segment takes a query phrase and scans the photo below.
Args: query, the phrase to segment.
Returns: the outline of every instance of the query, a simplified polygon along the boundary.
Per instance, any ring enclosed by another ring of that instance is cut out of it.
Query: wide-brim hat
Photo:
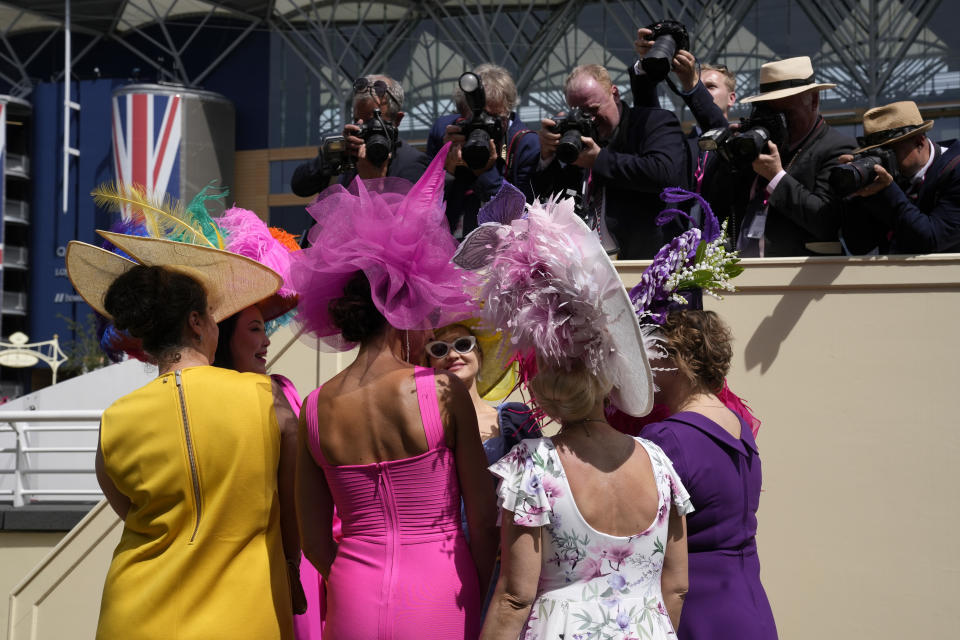
[[[437,329],[435,333],[439,335],[449,328],[462,327],[468,331],[476,338],[481,357],[481,364],[476,378],[477,390],[480,396],[491,402],[501,400],[508,395],[515,385],[516,379],[515,372],[511,366],[512,354],[508,349],[502,347],[504,340],[502,333],[485,325],[480,318],[472,318]]]
[[[79,241],[71,241],[68,245],[66,263],[69,279],[81,297],[101,315],[111,318],[104,308],[104,299],[108,289],[115,279],[136,265],[160,266],[191,276],[204,286],[213,319],[219,322],[248,307],[255,305],[275,293],[283,283],[282,278],[274,271],[255,261],[229,252],[208,247],[161,239],[98,231],[100,235],[133,258],[135,262],[122,257],[110,251]]]
[[[808,56],[801,56],[767,63],[761,66],[760,75],[759,94],[742,99],[740,102],[745,103],[774,100],[813,90],[823,90],[833,88],[837,85],[830,83],[816,83],[814,79],[814,73],[811,60]]]
[[[861,148],[856,149],[851,153],[856,154],[878,147],[891,144],[929,130],[934,124],[932,120],[924,121],[916,104],[911,101],[902,101],[874,108],[865,112],[863,118],[864,135],[857,138]]]

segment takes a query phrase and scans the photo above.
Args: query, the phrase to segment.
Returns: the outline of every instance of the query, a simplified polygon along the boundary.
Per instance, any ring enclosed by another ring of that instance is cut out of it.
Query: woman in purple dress
[[[670,406],[670,418],[645,426],[641,435],[659,445],[670,459],[697,510],[687,516],[689,565],[689,588],[677,633],[679,640],[770,640],[778,638],[771,608],[762,585],[755,536],[757,528],[756,514],[761,490],[761,463],[750,425],[718,399],[732,358],[730,331],[713,311],[687,310],[670,313],[662,327],[664,345],[671,361],[656,373],[657,403]]]

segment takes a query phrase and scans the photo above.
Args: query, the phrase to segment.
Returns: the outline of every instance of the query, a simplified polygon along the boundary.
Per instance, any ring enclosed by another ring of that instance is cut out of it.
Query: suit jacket
[[[689,187],[689,165],[686,151],[687,145],[678,121],[672,113],[662,109],[621,105],[621,121],[611,140],[600,152],[589,176],[592,190],[601,189],[605,192],[607,225],[620,247],[620,259],[651,259],[665,242],[684,230],[677,220],[664,226],[656,226],[655,217],[665,206],[658,196],[665,187]],[[555,156],[550,164],[534,174],[533,187],[538,196],[545,196],[571,189],[579,190],[587,175],[587,171],[574,165],[563,165]]]
[[[730,186],[746,181],[743,176],[735,176],[731,167],[714,153],[700,151],[698,141],[703,132],[728,126],[727,118],[713,100],[712,96],[703,84],[699,81],[689,93],[678,92],[698,123],[687,139],[689,144],[691,185],[705,198],[720,221],[728,220],[728,236],[735,244],[737,233],[733,194],[737,191]],[[658,107],[657,83],[651,81],[645,73],[638,73],[635,65],[629,68],[632,90],[636,104],[651,107]],[[699,184],[697,182],[698,170],[700,171]]]
[[[477,214],[480,206],[495,195],[505,180],[522,191],[529,203],[533,200],[532,176],[539,160],[540,148],[538,136],[525,125],[514,112],[504,143],[507,147],[503,154],[510,160],[510,167],[502,156],[491,169],[478,176],[466,167],[458,167],[454,176],[448,174],[445,184],[445,195],[447,216],[452,230],[456,228],[462,219],[464,236],[477,226]],[[427,143],[427,155],[432,159],[442,148],[446,127],[455,123],[461,117],[455,113],[437,119],[431,129]]]
[[[877,247],[881,253],[905,254],[960,251],[960,169],[955,159],[960,157],[960,141],[955,141],[941,154],[940,145],[934,144],[935,159],[925,174],[915,199],[908,197],[896,182],[876,194],[859,200],[854,198],[844,221],[843,233],[849,247],[853,253],[865,253]]]
[[[822,118],[796,151],[781,151],[781,159],[786,173],[768,199],[769,208],[764,235],[765,255],[769,257],[816,255],[805,246],[807,242],[838,241],[844,203],[834,195],[829,185],[830,170],[839,164],[838,157],[853,150],[857,144],[854,138],[832,129]],[[745,203],[749,193],[740,193],[741,201]],[[761,180],[757,190],[762,190],[766,182]]]

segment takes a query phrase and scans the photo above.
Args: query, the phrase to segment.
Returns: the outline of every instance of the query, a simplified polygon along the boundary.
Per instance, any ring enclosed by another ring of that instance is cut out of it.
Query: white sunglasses
[[[460,337],[450,343],[442,341],[432,341],[427,344],[425,348],[428,355],[434,358],[439,359],[446,357],[451,349],[461,355],[469,353],[475,349],[477,345],[477,341],[475,336],[469,335]]]

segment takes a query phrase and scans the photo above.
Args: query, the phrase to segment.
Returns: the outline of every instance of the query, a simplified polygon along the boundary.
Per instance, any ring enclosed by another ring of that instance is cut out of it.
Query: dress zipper
[[[176,370],[175,375],[176,384],[178,391],[182,418],[185,438],[190,467],[191,477],[196,508],[196,518],[194,531],[190,539],[191,544],[195,539],[198,532],[200,523],[202,506],[198,472],[186,407],[181,375],[181,370]]]

